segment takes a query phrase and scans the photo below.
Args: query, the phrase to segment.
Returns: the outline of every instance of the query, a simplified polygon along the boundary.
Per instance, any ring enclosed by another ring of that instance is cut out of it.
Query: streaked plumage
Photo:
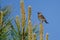
[[[38,19],[41,20],[42,24],[43,22],[48,23],[45,18],[40,11],[39,13],[38,11]]]

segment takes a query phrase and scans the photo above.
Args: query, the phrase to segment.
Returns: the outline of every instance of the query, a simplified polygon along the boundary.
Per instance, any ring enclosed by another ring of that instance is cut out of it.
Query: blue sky
[[[32,14],[31,18],[33,26],[34,24],[38,24],[39,26],[40,21],[39,21],[37,16],[37,12],[40,12],[41,10],[42,13],[46,18],[49,23],[50,24],[45,24],[44,22],[44,37],[47,31],[49,34],[49,40],[60,40],[60,30],[59,32],[60,28],[60,17],[59,19],[60,15],[60,0],[24,0],[25,8],[26,16],[27,18],[28,12],[28,6],[31,5],[32,9]],[[13,10],[12,11],[12,17],[14,14],[14,16],[18,15],[21,16],[20,7],[20,0],[2,0],[0,1],[1,3],[1,7],[8,5],[12,5]]]

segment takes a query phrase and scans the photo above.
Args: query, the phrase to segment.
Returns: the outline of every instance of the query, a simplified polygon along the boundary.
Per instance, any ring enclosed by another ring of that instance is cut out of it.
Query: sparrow
[[[42,14],[42,12],[38,12],[38,19],[43,23],[44,21],[47,25],[48,23],[46,19]]]

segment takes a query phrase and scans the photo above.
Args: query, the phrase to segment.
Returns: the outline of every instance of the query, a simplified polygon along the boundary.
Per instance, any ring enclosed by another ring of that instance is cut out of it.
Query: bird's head
[[[42,12],[38,12],[38,15],[42,15]]]

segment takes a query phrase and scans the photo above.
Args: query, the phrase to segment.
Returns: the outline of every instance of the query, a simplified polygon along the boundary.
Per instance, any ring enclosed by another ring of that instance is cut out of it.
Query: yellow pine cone
[[[26,18],[25,13],[24,4],[23,0],[21,0],[20,5],[21,3],[20,7],[21,5],[21,9],[22,19],[22,26],[24,29]]]
[[[16,23],[18,30],[19,32],[20,30],[20,22],[18,14],[16,17]]]
[[[2,25],[3,19],[3,13],[4,12],[0,11],[0,25]]]
[[[41,22],[40,25],[40,40],[43,40],[43,26]]]
[[[46,35],[46,40],[48,40],[48,32]]]
[[[30,20],[29,19],[28,26],[28,40],[32,40],[32,25]]]
[[[31,14],[31,6],[29,4],[28,9],[28,22],[30,20]]]
[[[32,37],[32,40],[36,40],[36,34],[34,33]]]

